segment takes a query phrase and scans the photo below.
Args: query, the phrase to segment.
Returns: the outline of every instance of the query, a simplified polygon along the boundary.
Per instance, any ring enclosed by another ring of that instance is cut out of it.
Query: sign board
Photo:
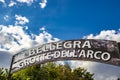
[[[14,55],[13,58],[11,69],[11,73],[12,73],[19,70],[23,68],[25,68],[32,65],[39,64],[51,61],[66,60],[76,60],[93,61],[100,62],[104,63],[111,64],[118,66],[120,66],[120,55],[117,42],[116,41],[104,40],[87,39],[81,39],[79,40],[70,40],[55,42],[44,44],[37,47],[22,51],[17,54]]]

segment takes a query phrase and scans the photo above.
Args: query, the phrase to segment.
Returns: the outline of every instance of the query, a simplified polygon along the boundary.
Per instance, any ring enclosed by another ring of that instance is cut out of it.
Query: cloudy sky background
[[[61,40],[80,39],[84,38],[93,39],[101,39],[114,40],[120,43],[120,1],[116,0],[73,0],[22,0],[0,0],[0,52],[0,67],[4,67],[9,68],[10,62],[11,57],[18,52],[26,49],[40,45],[45,43],[57,41]],[[116,80],[117,77],[120,77],[120,67],[93,62],[85,61],[69,61],[68,63],[70,64],[72,68],[75,68],[80,66],[86,68],[90,72],[95,74],[94,76],[95,80]],[[65,63],[61,61],[57,63]]]

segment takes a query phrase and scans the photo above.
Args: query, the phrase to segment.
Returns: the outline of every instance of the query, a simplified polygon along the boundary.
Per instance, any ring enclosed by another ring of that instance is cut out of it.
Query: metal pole
[[[119,53],[120,55],[120,42],[118,42],[118,47]]]
[[[11,78],[12,73],[11,75],[11,73],[13,61],[14,60],[14,56],[12,56],[12,58],[9,70],[8,76],[7,80],[10,80]]]

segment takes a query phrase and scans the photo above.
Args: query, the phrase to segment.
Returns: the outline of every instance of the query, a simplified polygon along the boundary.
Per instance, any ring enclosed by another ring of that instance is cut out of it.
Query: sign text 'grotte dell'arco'
[[[120,66],[120,55],[117,42],[116,41],[104,40],[87,39],[82,39],[78,40],[70,40],[55,42],[44,44],[34,48],[28,49],[30,50],[25,50],[14,55],[13,58],[11,69],[11,73],[12,73],[26,67],[37,64],[40,64],[51,61],[66,60],[78,60],[93,61],[100,62],[104,63],[111,64],[118,66]]]

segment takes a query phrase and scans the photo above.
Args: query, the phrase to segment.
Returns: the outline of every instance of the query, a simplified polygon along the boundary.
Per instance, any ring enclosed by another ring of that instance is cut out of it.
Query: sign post
[[[118,43],[119,55],[120,53],[120,42],[118,42]]]
[[[8,76],[7,80],[10,80],[11,78],[12,73],[11,75],[12,66],[14,58],[12,55],[12,58],[9,70]]]

